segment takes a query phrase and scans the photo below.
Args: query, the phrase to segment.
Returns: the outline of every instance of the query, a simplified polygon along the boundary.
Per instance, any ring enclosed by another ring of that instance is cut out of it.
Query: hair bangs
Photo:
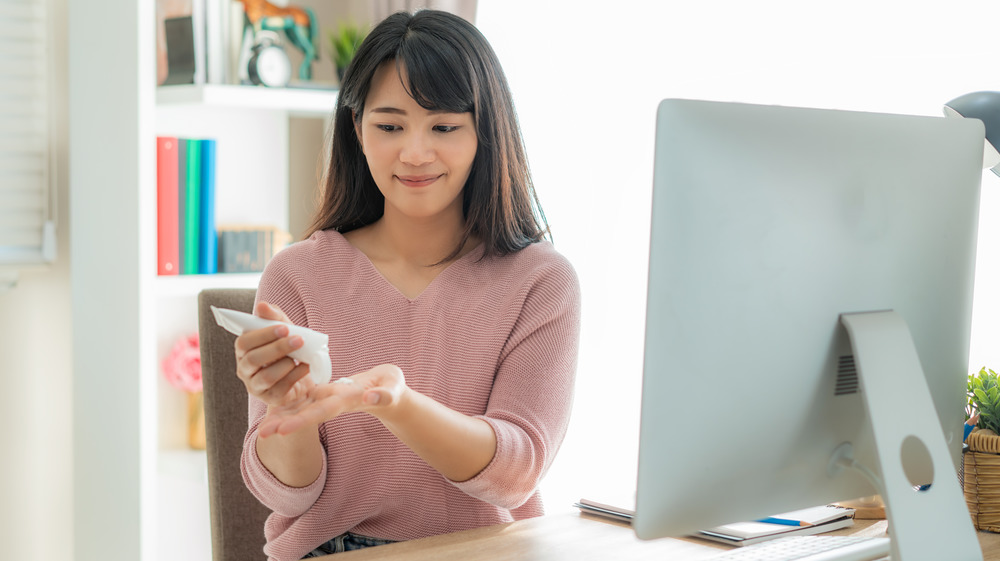
[[[456,113],[475,112],[475,75],[468,61],[455,49],[443,48],[439,41],[432,46],[420,33],[409,33],[400,47],[396,60],[397,69],[405,69],[407,79],[404,84],[408,94],[423,108],[433,111],[444,111]]]

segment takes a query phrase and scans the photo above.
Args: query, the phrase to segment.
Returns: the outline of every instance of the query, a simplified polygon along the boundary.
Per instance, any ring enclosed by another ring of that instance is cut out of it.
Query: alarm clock
[[[265,32],[261,32],[258,40],[252,48],[252,54],[248,62],[248,76],[252,84],[270,87],[283,87],[289,84],[292,72],[290,60],[284,50],[277,41],[276,34]]]

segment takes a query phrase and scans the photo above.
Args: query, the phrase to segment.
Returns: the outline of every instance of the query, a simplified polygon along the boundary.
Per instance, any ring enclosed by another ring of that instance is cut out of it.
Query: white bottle
[[[299,335],[303,340],[305,345],[288,354],[292,358],[309,365],[309,375],[316,384],[325,384],[329,382],[332,374],[332,366],[330,358],[327,335],[311,329],[281,321],[264,319],[254,315],[240,311],[210,306],[217,323],[226,330],[238,336],[246,330],[255,330],[274,325],[285,324],[289,329],[289,335]]]

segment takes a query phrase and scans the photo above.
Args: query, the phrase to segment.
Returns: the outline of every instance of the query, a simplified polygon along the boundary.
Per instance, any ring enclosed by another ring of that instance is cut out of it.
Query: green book
[[[186,184],[184,238],[184,274],[197,274],[199,261],[200,201],[201,195],[201,141],[196,139],[188,139],[186,145]]]

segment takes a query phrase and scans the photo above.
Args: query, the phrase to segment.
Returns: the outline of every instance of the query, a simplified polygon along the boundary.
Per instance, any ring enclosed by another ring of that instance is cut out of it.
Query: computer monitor
[[[984,132],[980,121],[687,100],[665,100],[658,106],[635,525],[639,538],[686,535],[700,529],[880,493],[886,502],[894,559],[979,559],[978,543],[957,480],[964,413]]]

